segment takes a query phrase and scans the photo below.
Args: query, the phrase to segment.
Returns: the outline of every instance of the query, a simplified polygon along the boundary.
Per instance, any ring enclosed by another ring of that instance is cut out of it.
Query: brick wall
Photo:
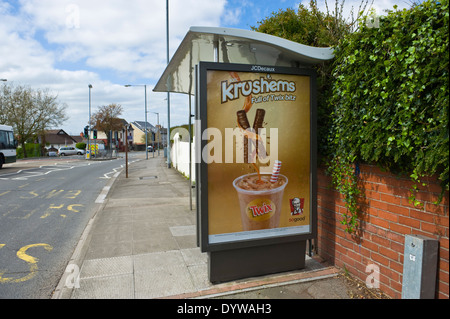
[[[361,208],[360,229],[357,235],[350,235],[344,231],[346,227],[340,224],[342,214],[346,209],[341,195],[331,188],[331,178],[325,175],[325,168],[318,168],[318,227],[317,250],[320,256],[339,267],[345,268],[353,275],[365,281],[372,270],[365,268],[373,264],[379,267],[380,275],[380,289],[393,298],[401,298],[404,249],[404,234],[418,234],[439,240],[439,250],[436,289],[436,298],[449,298],[449,196],[448,191],[439,206],[432,203],[437,200],[440,191],[440,187],[436,179],[427,179],[429,185],[416,193],[416,199],[420,201],[420,206],[416,207],[409,202],[410,190],[413,184],[408,177],[400,177],[382,170],[375,166],[367,165],[360,165],[360,184],[365,196],[361,200]]]

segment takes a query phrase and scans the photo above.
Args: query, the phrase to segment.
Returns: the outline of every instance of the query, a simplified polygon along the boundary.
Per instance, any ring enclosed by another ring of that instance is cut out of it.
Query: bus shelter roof
[[[254,31],[238,29],[214,27],[191,27],[182,41],[159,80],[153,91],[158,92],[166,92],[194,94],[195,88],[193,84],[194,80],[194,67],[201,61],[212,62],[235,63],[257,65],[293,67],[306,67],[332,59],[334,56],[332,48],[320,48],[304,45],[278,37]]]

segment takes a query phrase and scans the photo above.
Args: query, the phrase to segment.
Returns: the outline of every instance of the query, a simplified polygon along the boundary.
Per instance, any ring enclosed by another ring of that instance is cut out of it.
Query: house
[[[71,136],[75,141],[76,144],[83,142],[84,142],[84,136],[83,138],[82,134],[78,135],[79,136],[75,135],[71,135]]]
[[[60,129],[56,129],[54,130],[46,130],[44,134],[40,139],[40,143],[44,144],[46,149],[48,150],[53,149],[51,150],[56,150],[60,148],[61,147],[67,146],[71,146],[75,147],[77,140],[73,137],[67,134],[64,130]]]
[[[116,149],[120,151],[125,151],[125,132],[124,130],[128,123],[125,119],[116,119],[121,122],[118,126],[123,128],[117,131],[113,131],[105,132],[97,129],[97,137],[95,140],[93,137],[93,128],[90,132],[90,140],[99,143],[103,143],[106,148]],[[86,141],[87,144],[87,140]]]
[[[133,136],[132,141],[133,139],[134,145],[133,143],[134,150],[145,150],[145,130],[147,130],[148,137],[147,138],[147,143],[148,145],[152,145],[155,140],[155,136],[157,136],[158,130],[156,127],[147,122],[147,123],[143,121],[135,121],[130,123],[133,129]]]
[[[163,127],[159,125],[159,127],[157,124],[157,128],[159,128],[159,138],[157,133],[156,140],[157,145],[159,141],[159,144],[160,148],[162,147],[166,147],[167,145],[167,128],[163,128]]]

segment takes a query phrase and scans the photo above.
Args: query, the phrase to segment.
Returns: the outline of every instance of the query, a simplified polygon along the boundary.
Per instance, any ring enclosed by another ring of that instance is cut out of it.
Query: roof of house
[[[45,133],[45,139],[46,143],[55,144],[72,144],[77,142],[73,137],[67,134],[64,130],[60,129],[55,129],[57,130],[46,130]]]
[[[71,136],[76,142],[77,143],[83,142],[84,138],[82,136],[78,135],[71,135]]]
[[[135,126],[135,127],[143,132],[145,132],[145,121],[135,121],[130,123]],[[149,123],[147,121],[147,127],[146,127],[148,132],[158,133],[158,129]]]

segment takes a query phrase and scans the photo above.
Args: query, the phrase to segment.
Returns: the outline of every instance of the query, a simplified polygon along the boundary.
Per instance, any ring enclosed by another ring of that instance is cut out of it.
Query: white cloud
[[[160,0],[94,0],[22,0],[14,8],[11,4],[0,0],[0,77],[17,84],[23,84],[38,88],[48,88],[58,96],[60,101],[67,104],[70,120],[62,126],[76,135],[88,121],[88,84],[92,82],[92,111],[98,106],[113,103],[121,103],[125,111],[123,115],[128,121],[143,120],[144,93],[137,88],[124,88],[123,83],[147,84],[148,104],[149,111],[160,112],[160,123],[165,122],[166,105],[165,96],[151,91],[166,65],[166,1]],[[194,25],[211,26],[219,26],[226,0],[169,0],[170,14],[170,54],[171,56],[190,27]],[[187,98],[173,96],[171,111],[171,122],[182,124],[178,121],[186,122],[184,114],[178,114],[177,109],[181,107],[186,114]]]
[[[148,108],[150,112],[160,112],[160,122],[167,125],[166,94],[151,91],[166,66],[166,0],[21,0],[15,2],[0,0],[0,78],[7,78],[9,82],[28,85],[37,88],[48,88],[57,95],[62,103],[67,103],[69,119],[62,127],[76,135],[88,121],[88,84],[92,83],[92,111],[98,106],[113,103],[121,103],[125,111],[123,116],[127,121],[144,120],[144,96],[142,88],[123,88],[124,84],[148,84]],[[293,6],[287,2],[240,0],[169,0],[170,16],[170,57],[191,26],[204,26],[239,25],[246,28],[284,6]],[[171,99],[171,124],[185,124],[188,120],[188,100],[186,96],[172,94]],[[156,121],[156,115],[149,113],[152,124]],[[355,2],[345,3],[348,8]],[[324,0],[319,0],[319,5],[323,5]],[[393,4],[389,5],[381,4],[390,8]]]

